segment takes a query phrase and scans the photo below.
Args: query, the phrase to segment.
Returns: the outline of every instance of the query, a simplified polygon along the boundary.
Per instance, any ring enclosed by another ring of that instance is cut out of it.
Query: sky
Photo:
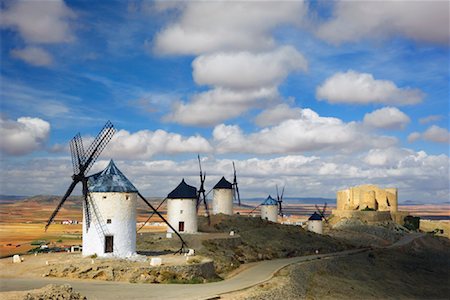
[[[0,194],[18,195],[63,194],[71,182],[72,168],[69,141],[79,132],[86,148],[108,119],[112,121],[118,131],[89,173],[101,171],[111,159],[144,195],[165,197],[184,177],[189,185],[199,186],[197,154],[201,156],[207,191],[223,176],[232,181],[232,161],[236,166],[241,198],[265,197],[276,194],[276,186],[286,186],[285,197],[334,197],[338,190],[361,184],[374,184],[384,187],[397,187],[400,202],[409,200],[430,203],[449,201],[449,94],[450,67],[449,38],[449,1],[234,1],[230,2],[122,1],[17,0],[0,2],[1,58],[0,89],[0,153],[1,175]]]

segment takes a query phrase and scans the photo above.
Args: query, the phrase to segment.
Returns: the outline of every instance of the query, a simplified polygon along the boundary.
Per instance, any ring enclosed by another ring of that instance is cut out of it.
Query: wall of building
[[[89,199],[90,203],[89,207],[91,216],[91,223],[89,228],[86,232],[85,204],[83,200],[83,240],[82,242],[83,246],[82,255],[87,256],[96,254],[99,256],[106,256],[127,257],[136,253],[136,211],[137,193],[125,193],[103,192],[101,193],[90,193]],[[105,235],[113,235],[113,253],[105,253]],[[106,223],[108,219],[112,220],[110,224]]]
[[[339,218],[346,218],[350,219],[350,218],[362,220],[360,221],[368,223],[373,223],[389,221],[393,220],[391,216],[391,213],[387,211],[379,212],[381,211],[374,211],[344,210],[333,210],[332,213],[335,216]]]
[[[270,221],[276,223],[278,220],[278,206],[276,205],[261,205],[261,219]]]
[[[398,211],[398,197],[396,188],[381,189],[374,185],[361,185],[363,186],[352,187],[348,189],[339,191],[337,193],[337,210],[362,210],[368,207],[369,208],[379,211],[387,211],[394,212]]]
[[[198,231],[197,213],[196,208],[196,203],[197,199],[167,199],[167,220],[178,232],[179,226],[179,222],[184,222],[184,231],[180,233],[197,233]],[[166,232],[174,232],[169,226]]]
[[[308,224],[307,228],[309,232],[310,231],[320,234],[324,233],[323,232],[323,222],[320,220],[310,220],[309,219]]]
[[[214,189],[213,192],[213,197],[212,206],[213,214],[218,214],[220,213],[228,215],[232,215],[233,213],[233,196],[232,189]]]

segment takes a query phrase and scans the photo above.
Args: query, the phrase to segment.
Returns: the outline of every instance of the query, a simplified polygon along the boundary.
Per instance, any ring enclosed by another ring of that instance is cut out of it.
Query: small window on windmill
[[[180,210],[180,214],[183,214],[183,210]]]
[[[108,197],[104,196],[103,195],[103,199],[106,199]]]
[[[107,224],[111,224],[112,223],[111,219],[107,219]]]
[[[128,195],[126,195],[126,200],[130,200],[130,196]]]

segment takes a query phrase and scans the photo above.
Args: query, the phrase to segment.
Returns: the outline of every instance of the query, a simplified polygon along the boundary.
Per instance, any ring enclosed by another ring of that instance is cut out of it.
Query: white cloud
[[[27,117],[22,117],[17,119],[17,121],[0,118],[0,134],[2,142],[0,144],[0,150],[5,153],[12,155],[24,155],[40,149],[43,147],[49,136],[50,130],[50,124],[42,119]]]
[[[237,89],[254,89],[266,86],[272,86],[280,84],[286,78],[290,72],[300,70],[307,71],[307,62],[303,55],[294,48],[290,46],[284,46],[269,52],[253,53],[247,51],[239,52],[217,53],[199,56],[192,62],[193,70],[193,76],[196,83],[202,85],[202,84]]]
[[[259,51],[272,48],[275,43],[270,31],[282,24],[299,24],[307,10],[306,4],[301,1],[275,2],[238,2],[216,1],[212,2],[198,1],[192,1],[178,7],[181,11],[179,20],[171,24],[156,35],[154,43],[156,52],[162,54],[172,54],[179,55],[208,53],[218,51],[238,51],[242,50]]]
[[[414,142],[420,139],[427,141],[439,143],[450,143],[450,133],[448,129],[447,128],[443,128],[435,125],[431,125],[426,131],[422,133],[416,132],[411,133],[408,137],[408,141],[410,142]]]
[[[186,137],[179,134],[167,132],[163,130],[150,131],[148,130],[143,130],[132,133],[125,130],[119,130],[114,136],[107,148],[104,155],[124,159],[142,159],[149,158],[157,154],[199,153],[202,153],[212,151],[212,147],[207,140],[200,136],[192,136]]]
[[[394,35],[402,35],[417,41],[421,41],[444,44],[448,44],[449,40],[449,5],[448,1],[411,1],[407,2],[397,1],[341,1],[336,3],[332,19],[319,26],[317,33],[320,37],[330,42],[338,44],[344,42],[355,41],[360,39],[377,37],[382,38]]]
[[[419,123],[421,124],[425,124],[441,120],[442,119],[442,115],[430,115],[419,119]]]
[[[331,103],[350,103],[355,104],[382,103],[394,105],[400,105],[415,104],[421,102],[425,95],[419,89],[405,88],[398,88],[393,81],[374,79],[373,75],[368,73],[361,73],[351,70],[344,73],[339,72],[330,77],[321,85],[316,90],[316,97],[320,100],[326,100]]]
[[[255,118],[254,123],[261,127],[275,125],[280,123],[283,121],[290,119],[296,119],[300,117],[301,113],[301,108],[293,108],[288,105],[283,103],[276,106],[274,106],[263,111]]]
[[[220,153],[257,153],[261,154],[292,153],[297,153],[303,151],[321,150],[326,151],[331,150],[341,152],[355,152],[374,147],[384,148],[396,144],[396,139],[391,137],[371,135],[355,122],[345,123],[340,119],[328,117],[322,117],[310,109],[303,109],[297,119],[293,119],[287,120],[276,126],[263,129],[255,133],[245,135],[237,125],[226,125],[222,124],[215,127],[213,131],[213,140],[216,146],[216,151]]]
[[[433,125],[427,129],[422,135],[422,137],[424,140],[441,143],[449,143],[450,141],[450,133],[448,129],[444,128],[434,125]]]
[[[73,30],[70,24],[70,20],[76,17],[75,13],[61,0],[45,1],[46,0],[34,1],[18,0],[20,1],[13,1],[8,3],[7,8],[0,13],[0,25],[3,27],[13,28],[18,30],[25,41],[31,43],[53,43],[70,42],[74,40]]]
[[[208,91],[194,95],[189,103],[185,103],[179,102],[174,105],[172,112],[165,116],[163,120],[188,125],[199,125],[204,126],[216,124],[225,120],[239,116],[248,110],[254,107],[261,107],[272,101],[278,97],[278,92],[276,88],[263,88],[255,90],[241,90],[237,91],[219,87]]]
[[[404,158],[413,153],[413,151],[406,149],[395,148],[391,147],[386,149],[371,149],[368,153],[363,159],[363,161],[371,166],[398,167],[399,164]]]
[[[394,186],[399,188],[400,201],[413,200],[427,202],[448,201],[450,158],[446,155],[429,155],[423,151],[417,152],[406,149],[390,148],[382,151],[387,159],[374,160],[368,169],[366,156],[374,155],[374,150],[360,156],[351,155],[316,156],[290,155],[265,159],[252,157],[247,159],[235,160],[240,190],[242,198],[259,197],[263,199],[270,193],[274,194],[276,185],[286,185],[286,197],[324,197],[335,198],[337,190],[351,186],[370,183],[379,185],[383,187]],[[37,158],[15,162],[7,162],[2,168],[1,194],[16,194],[19,190],[25,194],[62,194],[71,181],[71,159],[51,159]],[[170,160],[140,161],[132,160],[122,161],[115,159],[116,164],[122,171],[145,196],[166,196],[184,177],[188,183],[197,186],[199,185],[197,160],[194,154],[192,159],[177,161]],[[223,176],[230,180],[232,179],[232,160],[227,158],[220,159],[209,156],[201,158],[203,169],[207,174],[205,186],[208,191]],[[92,173],[105,168],[109,160],[100,160],[93,166]],[[77,187],[76,193],[81,194],[81,188]]]
[[[410,118],[404,113],[398,109],[394,107],[386,107],[379,109],[365,115],[364,118],[364,124],[371,127],[387,129],[404,129],[406,125],[410,122]]]
[[[421,135],[419,132],[414,132],[410,134],[409,134],[407,138],[410,143],[414,142],[420,139]]]
[[[11,56],[22,60],[32,65],[37,66],[48,66],[52,64],[52,56],[48,52],[41,48],[37,47],[25,47],[27,48],[19,49],[15,49],[11,50]]]

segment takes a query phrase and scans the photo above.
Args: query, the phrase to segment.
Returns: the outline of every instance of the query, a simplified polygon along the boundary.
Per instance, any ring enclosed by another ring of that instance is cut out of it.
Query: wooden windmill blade
[[[198,209],[201,204],[201,202],[203,202],[206,215],[207,216],[208,224],[209,225],[211,224],[210,220],[210,216],[205,192],[204,184],[206,177],[206,173],[207,172],[203,173],[201,163],[200,157],[198,154],[198,161],[200,173],[199,172],[200,178],[200,187],[197,194],[197,201],[196,205],[197,211],[198,213]]]
[[[152,213],[150,215],[137,231],[138,232],[148,223],[155,213],[155,211],[152,211]],[[158,210],[167,199],[168,198],[164,198],[159,204],[156,208],[156,211],[158,211]]]
[[[173,232],[177,235],[181,242],[181,245],[180,249],[175,253],[179,253],[181,254],[186,247],[187,249],[187,244],[183,239],[177,230],[159,213],[157,209],[156,209],[144,198],[142,194],[138,191],[138,195],[153,211],[156,214],[160,217],[162,221],[166,223]]]
[[[70,142],[72,162],[74,173],[72,176],[72,182],[66,192],[48,220],[45,227],[46,231],[67,199],[72,193],[74,189],[79,182],[82,182],[82,189],[85,205],[85,210],[86,221],[88,225],[90,224],[90,217],[88,201],[88,191],[86,174],[93,165],[100,154],[109,142],[114,134],[115,130],[112,123],[108,121],[99,133],[94,141],[85,153],[81,136],[79,132]],[[86,226],[87,230],[90,226]]]
[[[237,179],[237,175],[234,161],[232,162],[234,175],[233,184],[233,193],[235,201],[237,200],[238,201],[238,205],[241,206],[241,201],[240,196]]]

